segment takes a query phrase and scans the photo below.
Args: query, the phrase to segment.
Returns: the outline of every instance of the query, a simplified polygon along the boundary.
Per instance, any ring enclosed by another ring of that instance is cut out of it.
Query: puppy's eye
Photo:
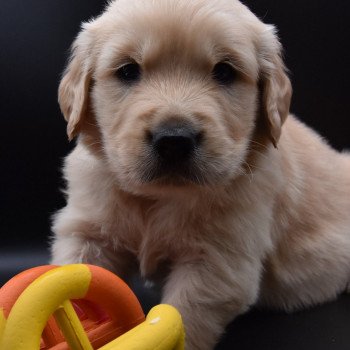
[[[228,85],[232,84],[235,80],[237,73],[236,75],[236,71],[229,63],[223,62],[218,62],[214,67],[212,73],[213,77],[219,84],[224,85]]]
[[[130,63],[121,67],[116,71],[116,75],[118,79],[124,83],[128,83],[129,84],[134,83],[140,80],[141,74],[141,70],[140,66],[136,63]]]

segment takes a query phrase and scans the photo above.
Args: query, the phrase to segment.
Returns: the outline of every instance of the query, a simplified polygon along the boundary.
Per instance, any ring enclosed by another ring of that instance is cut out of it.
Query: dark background
[[[47,251],[51,214],[64,205],[64,200],[58,189],[64,185],[60,177],[60,168],[63,158],[75,143],[69,144],[65,132],[65,124],[57,103],[57,88],[68,54],[70,44],[79,30],[81,21],[85,21],[98,14],[104,8],[104,0],[0,0],[0,185],[0,282],[27,265],[35,265],[47,260]],[[245,0],[246,4],[262,19],[277,26],[285,51],[285,61],[291,72],[294,94],[291,111],[322,134],[337,149],[350,148],[349,82],[350,78],[350,44],[349,24],[350,2],[342,0]],[[231,349],[233,344],[241,344],[240,349],[329,349],[348,349],[350,345],[350,298],[342,297],[341,301],[289,316],[278,314],[266,314],[254,311],[233,324],[227,337],[219,349]]]
[[[8,1],[0,0],[0,137],[1,142],[0,155],[1,212],[0,221],[1,247],[27,246],[33,243],[45,246],[50,231],[49,216],[64,204],[63,198],[58,189],[63,186],[59,171],[63,157],[72,146],[67,140],[64,121],[56,101],[58,83],[68,55],[70,45],[78,31],[81,23],[100,13],[105,1],[97,0],[14,0]],[[246,4],[265,22],[276,24],[284,47],[286,63],[291,72],[294,94],[291,110],[326,137],[332,145],[339,149],[350,146],[349,84],[350,74],[350,35],[348,30],[350,17],[350,2],[341,0],[282,0],[245,0]]]

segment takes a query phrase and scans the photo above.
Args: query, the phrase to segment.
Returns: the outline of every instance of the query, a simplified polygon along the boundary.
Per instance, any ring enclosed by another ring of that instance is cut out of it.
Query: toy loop
[[[158,305],[152,309],[145,320],[142,309],[136,297],[125,283],[111,272],[97,266],[78,264],[59,267],[50,265],[38,267],[24,272],[16,276],[0,289],[0,350],[91,350],[95,349],[104,350],[184,350],[184,331],[181,317],[177,310],[169,305]]]

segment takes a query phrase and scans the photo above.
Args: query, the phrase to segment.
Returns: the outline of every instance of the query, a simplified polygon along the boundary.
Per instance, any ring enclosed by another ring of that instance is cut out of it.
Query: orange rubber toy
[[[152,309],[146,319],[139,302],[128,286],[119,278],[110,272],[100,267],[82,264],[77,264],[60,267],[51,265],[36,267],[21,273],[12,279],[0,289],[0,350],[91,350],[95,349],[106,350],[129,349],[150,350],[156,348],[162,350],[171,349],[182,350],[184,345],[184,333],[181,317],[175,309],[168,305],[159,305]]]

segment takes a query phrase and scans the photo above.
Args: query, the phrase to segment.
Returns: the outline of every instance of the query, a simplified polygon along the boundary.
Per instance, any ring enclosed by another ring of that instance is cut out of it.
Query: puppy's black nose
[[[161,160],[170,164],[172,162],[176,163],[185,161],[189,159],[194,152],[198,144],[199,138],[199,134],[194,131],[191,127],[184,125],[164,125],[153,132],[151,136],[152,147]]]

